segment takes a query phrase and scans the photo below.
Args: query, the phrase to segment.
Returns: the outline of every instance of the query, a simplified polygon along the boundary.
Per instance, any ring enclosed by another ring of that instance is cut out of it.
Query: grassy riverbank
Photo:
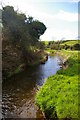
[[[36,98],[36,102],[37,104],[40,108],[45,114],[47,117],[48,118],[78,118],[78,106],[79,108],[78,103],[78,68],[80,64],[80,59],[78,59],[78,52],[76,51],[66,51],[64,50],[59,53],[63,55],[69,56],[68,60],[67,61],[69,66],[66,70],[62,70],[64,69],[58,71],[56,75],[49,77],[46,82],[41,88],[39,92],[37,94]]]

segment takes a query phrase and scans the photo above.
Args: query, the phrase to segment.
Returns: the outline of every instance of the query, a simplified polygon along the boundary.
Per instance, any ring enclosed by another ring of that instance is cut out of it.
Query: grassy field
[[[80,43],[79,41],[80,41],[80,40],[67,40],[68,41],[63,41],[65,42],[60,44],[62,45],[66,45],[65,44],[69,45],[73,45],[79,43]],[[53,42],[51,41],[41,41],[45,43],[45,45],[48,45],[49,42]],[[55,42],[56,42],[56,41],[55,40]]]
[[[43,41],[45,44],[47,49],[48,48],[55,50],[63,50],[61,49],[69,50],[67,49],[72,50],[80,50],[80,40],[68,40],[64,41]]]
[[[41,88],[39,92],[37,94],[36,99],[36,103],[45,114],[48,118],[59,118],[57,119],[63,118],[61,119],[66,118],[70,118],[70,119],[74,118],[78,118],[78,106],[79,108],[78,99],[78,68],[80,65],[80,58],[78,58],[78,51],[66,51],[64,50],[60,52],[61,54],[69,56],[68,61],[67,59],[68,65],[69,65],[67,69],[65,70],[62,69],[58,71],[56,75],[49,77],[45,83]]]
[[[69,41],[65,41],[64,43],[61,43],[61,45],[65,45],[66,44],[70,46],[74,46],[72,45],[80,43],[79,42],[79,40],[67,40]]]

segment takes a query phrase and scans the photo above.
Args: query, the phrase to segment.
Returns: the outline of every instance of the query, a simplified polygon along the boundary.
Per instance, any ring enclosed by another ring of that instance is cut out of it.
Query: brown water
[[[41,111],[36,107],[35,102],[35,98],[36,94],[40,87],[41,86],[45,83],[47,77],[48,78],[50,76],[54,75],[60,68],[59,62],[60,64],[60,58],[58,56],[50,57],[49,55],[48,60],[45,64],[44,64],[33,67],[29,67],[23,72],[17,75],[15,75],[11,78],[3,82],[3,95],[2,100],[3,98],[2,102],[3,106],[2,108],[3,112],[3,118],[42,118],[44,117]]]

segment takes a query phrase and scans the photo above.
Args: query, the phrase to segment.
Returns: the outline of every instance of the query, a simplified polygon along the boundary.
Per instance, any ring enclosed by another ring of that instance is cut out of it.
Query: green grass
[[[45,45],[48,45],[49,41],[44,41]]]
[[[59,44],[61,45],[65,45],[66,44],[70,46],[72,45],[73,46],[75,44],[79,43],[79,40],[67,40],[69,41],[64,41],[64,43]],[[44,40],[46,41],[41,41],[45,43],[45,45],[48,45],[49,42],[53,42],[52,41],[48,41]],[[55,42],[56,42],[56,41],[55,40]]]
[[[56,52],[56,50],[53,50],[49,48],[48,48],[44,51],[51,53],[52,54]]]
[[[61,53],[64,55],[70,56],[67,61],[69,66],[66,70],[62,70],[64,69],[58,71],[56,75],[53,76],[48,78],[44,85],[42,86],[40,90],[37,94],[36,99],[36,103],[41,109],[45,114],[47,117],[51,118],[55,118],[57,117],[58,119],[63,118],[61,119],[66,118],[78,118],[78,106],[79,108],[78,103],[78,67],[80,64],[80,58],[78,63],[78,53],[77,51],[73,52],[75,51],[67,51],[63,50]]]
[[[60,45],[65,45],[66,44],[70,46],[74,46],[72,45],[76,44],[80,42],[77,40],[70,40],[66,41]]]

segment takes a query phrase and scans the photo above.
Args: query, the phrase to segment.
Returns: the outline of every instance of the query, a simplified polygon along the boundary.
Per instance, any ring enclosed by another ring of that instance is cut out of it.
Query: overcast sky
[[[78,35],[78,1],[80,0],[60,0],[62,1],[58,0],[2,0],[2,4],[3,3],[6,5],[11,5],[15,7],[15,9],[19,9],[19,11],[21,11],[25,13],[26,15],[30,15],[31,16],[35,18],[33,19],[37,19],[42,22],[46,25],[47,29],[44,34],[39,38],[42,40],[53,40],[70,39],[76,39]]]

